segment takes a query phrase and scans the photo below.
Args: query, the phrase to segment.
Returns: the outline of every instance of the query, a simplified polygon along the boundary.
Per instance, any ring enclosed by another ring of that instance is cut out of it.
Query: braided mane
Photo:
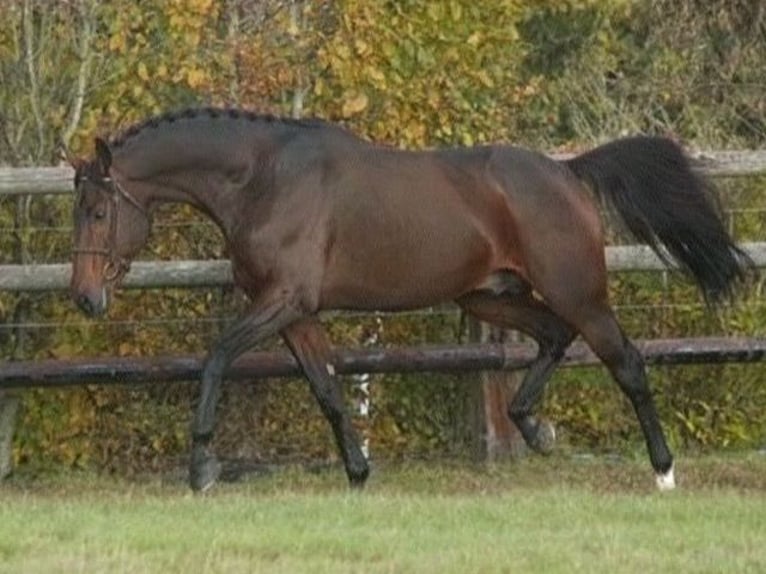
[[[332,125],[322,120],[313,118],[297,119],[286,117],[281,117],[269,114],[260,114],[250,110],[235,108],[202,107],[198,108],[187,108],[154,116],[125,128],[110,139],[110,144],[117,149],[146,129],[156,129],[185,119],[206,118],[213,120],[218,119],[225,119],[239,121],[277,123],[292,126],[314,128]]]

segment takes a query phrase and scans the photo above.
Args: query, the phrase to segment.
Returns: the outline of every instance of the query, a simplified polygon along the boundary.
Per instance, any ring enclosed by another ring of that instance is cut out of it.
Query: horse
[[[166,202],[189,204],[213,220],[222,233],[231,262],[235,284],[248,296],[248,311],[222,334],[205,359],[198,403],[192,425],[189,482],[193,491],[205,491],[216,482],[221,468],[211,444],[222,377],[234,359],[269,336],[281,335],[295,358],[331,428],[351,487],[363,487],[370,471],[336,383],[332,344],[316,315],[323,310],[401,311],[454,301],[465,313],[496,326],[521,331],[535,340],[539,349],[507,411],[531,450],[546,453],[552,446],[553,426],[536,411],[546,384],[574,337],[581,336],[600,359],[634,408],[659,489],[675,488],[674,465],[649,388],[642,356],[621,327],[608,300],[603,217],[622,221],[629,234],[689,274],[711,306],[733,295],[751,266],[746,254],[734,244],[722,221],[715,188],[693,169],[681,146],[666,138],[642,135],[613,140],[568,159],[558,160],[522,147],[499,145],[419,150],[398,149],[362,139],[341,126],[318,119],[286,119],[239,109],[197,108],[155,116],[107,139],[95,138],[95,153],[91,159],[68,157],[75,171],[72,298],[83,312],[93,317],[107,311],[108,297],[148,239],[155,207]]]

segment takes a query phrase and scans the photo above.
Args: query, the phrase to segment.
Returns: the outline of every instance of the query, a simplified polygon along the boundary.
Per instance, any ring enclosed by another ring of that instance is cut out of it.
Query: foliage
[[[513,110],[534,95],[532,89],[518,84],[518,69],[523,51],[517,29],[522,13],[522,3],[515,0],[491,1],[452,0],[444,3],[403,2],[395,3],[343,2],[337,31],[317,53],[321,72],[314,86],[315,105],[332,118],[345,120],[373,139],[413,147],[443,143],[471,145],[496,139],[512,140]]]
[[[62,139],[77,153],[90,154],[94,134],[109,134],[155,112],[197,104],[241,105],[276,114],[320,116],[346,125],[368,138],[398,146],[470,145],[506,140],[539,149],[580,148],[630,132],[667,134],[696,147],[757,147],[766,141],[763,53],[766,48],[766,18],[760,3],[698,0],[639,2],[628,0],[447,0],[442,2],[339,0],[220,0],[72,1],[12,0],[0,3],[0,164],[29,165],[56,162],[55,143]],[[4,359],[201,352],[243,306],[241,295],[227,291],[170,290],[161,292],[123,292],[116,298],[110,322],[84,322],[64,296],[0,295],[0,346]],[[17,460],[126,468],[156,465],[185,452],[186,426],[194,399],[193,384],[158,388],[118,389],[89,388],[28,392],[16,443]],[[678,447],[758,446],[766,439],[766,398],[758,367],[708,367],[650,370],[660,410]],[[224,395],[218,445],[226,455],[268,459],[305,453],[317,458],[335,456],[327,427],[303,382],[293,381],[231,386]],[[373,437],[373,452],[388,455],[462,451],[466,378],[435,376],[373,377],[373,416],[355,421],[363,433]],[[625,328],[632,337],[690,336],[708,334],[763,335],[765,308],[759,303],[760,283],[745,303],[711,315],[688,283],[671,274],[625,274],[613,277],[611,288]],[[631,409],[602,369],[563,371],[556,376],[543,407],[574,445],[615,447],[641,442]],[[70,198],[0,200],[0,257],[3,263],[68,259]],[[463,334],[457,315],[331,318],[333,340],[349,346],[375,339],[386,345],[457,340]],[[144,258],[210,258],[224,255],[218,231],[188,209],[162,209]],[[761,238],[764,230],[764,178],[721,182],[734,231],[743,241]],[[19,328],[18,322],[64,324],[68,327]],[[350,407],[358,398],[349,390]]]
[[[763,48],[765,23],[762,8],[746,3],[717,1],[706,3],[691,1],[630,2],[615,0],[607,2],[561,3],[570,7],[563,10],[554,3],[530,11],[530,17],[522,28],[522,36],[536,47],[528,62],[530,73],[538,74],[546,88],[532,106],[555,116],[558,120],[544,131],[532,129],[542,138],[600,141],[625,133],[645,132],[673,136],[706,147],[720,145],[739,147],[762,143],[765,138],[762,68],[759,64]]]

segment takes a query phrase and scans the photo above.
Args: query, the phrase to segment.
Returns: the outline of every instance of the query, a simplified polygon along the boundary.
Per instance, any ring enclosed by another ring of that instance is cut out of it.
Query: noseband
[[[111,197],[111,207],[109,211],[109,240],[106,248],[73,248],[72,253],[75,257],[79,255],[96,255],[104,257],[106,261],[102,272],[104,281],[108,284],[112,284],[122,278],[130,270],[131,260],[118,254],[116,249],[117,239],[117,228],[120,202],[120,198],[125,199],[134,207],[148,220],[149,216],[144,207],[114,179],[110,177],[105,177],[99,181],[111,185],[112,190]]]

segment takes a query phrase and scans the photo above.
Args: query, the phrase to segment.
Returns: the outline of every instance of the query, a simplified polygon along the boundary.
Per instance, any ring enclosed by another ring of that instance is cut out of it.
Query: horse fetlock
[[[210,489],[214,484],[220,475],[221,471],[221,465],[216,456],[207,448],[199,445],[194,447],[191,460],[189,480],[191,488],[196,492],[204,492]]]

